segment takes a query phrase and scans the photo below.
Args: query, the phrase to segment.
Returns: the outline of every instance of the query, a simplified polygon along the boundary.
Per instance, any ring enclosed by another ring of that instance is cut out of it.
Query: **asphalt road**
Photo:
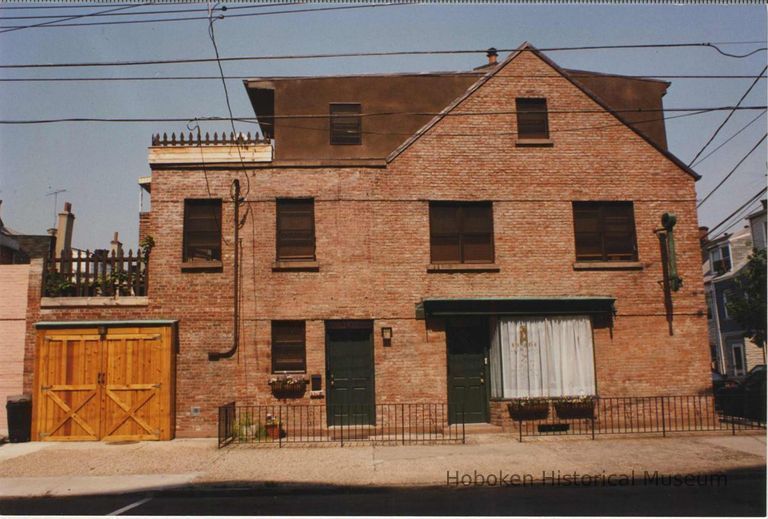
[[[766,512],[766,477],[764,467],[751,470],[725,473],[726,478],[701,484],[675,486],[640,482],[626,486],[592,486],[584,487],[548,485],[480,487],[447,486],[439,487],[382,488],[232,483],[225,487],[195,486],[141,493],[87,496],[8,499],[0,501],[0,514],[7,515],[341,515],[631,515],[764,516]]]

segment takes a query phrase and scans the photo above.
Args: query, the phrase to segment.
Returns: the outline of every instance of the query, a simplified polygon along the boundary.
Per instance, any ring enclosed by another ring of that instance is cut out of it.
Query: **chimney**
[[[118,232],[115,232],[113,239],[111,242],[111,253],[116,256],[123,256],[123,251],[122,244],[118,238]]]
[[[492,47],[487,50],[488,66],[494,66],[497,64],[497,60],[498,54],[497,49],[496,49]]]
[[[64,205],[64,210],[58,214],[58,221],[56,233],[56,240],[55,251],[57,256],[61,256],[62,252],[71,250],[71,245],[73,228],[75,217],[71,210],[71,203],[67,202]]]

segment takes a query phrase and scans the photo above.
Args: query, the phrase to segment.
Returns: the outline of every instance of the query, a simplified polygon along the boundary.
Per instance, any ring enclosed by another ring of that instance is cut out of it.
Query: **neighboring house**
[[[232,135],[154,136],[149,152],[151,180],[142,179],[142,188],[153,197],[151,211],[142,214],[140,236],[152,236],[155,244],[142,280],[149,279],[146,295],[34,299],[29,318],[24,387],[35,395],[35,438],[162,438],[216,435],[217,407],[232,401],[244,404],[336,404],[446,403],[464,408],[466,422],[504,423],[509,398],[576,395],[627,396],[707,394],[711,387],[694,184],[698,176],[668,151],[660,112],[667,82],[563,70],[527,43],[498,64],[493,51],[488,65],[470,72],[298,78],[260,78],[244,82],[266,140]],[[659,229],[666,212],[675,213],[676,268],[685,285],[665,299]],[[267,384],[272,377],[288,374],[313,379],[312,391],[292,399],[278,399]],[[76,374],[69,378],[49,368],[65,346],[90,361],[66,360]],[[80,422],[66,418],[74,408]]]
[[[762,206],[761,209],[752,213],[745,218],[749,221],[749,225],[752,235],[753,247],[758,250],[766,250],[766,237],[768,234],[768,223],[766,206],[767,202],[765,199],[761,201]]]
[[[703,256],[704,261],[702,266],[708,307],[708,325],[711,350],[716,373],[728,377],[742,377],[755,365],[765,363],[764,349],[758,347],[744,336],[744,330],[728,311],[727,302],[731,299],[738,296],[740,292],[735,282],[736,278],[747,263],[748,259],[759,239],[764,240],[764,229],[765,209],[762,213],[763,223],[762,230],[760,224],[760,211],[747,218],[750,223],[755,222],[755,227],[747,225],[732,234],[727,233],[713,240],[703,240],[702,245]]]
[[[0,217],[0,265],[9,264],[28,264],[31,259],[44,257],[50,254],[53,239],[51,235],[28,235],[13,230],[5,226]],[[2,205],[2,200],[0,200],[0,209]]]

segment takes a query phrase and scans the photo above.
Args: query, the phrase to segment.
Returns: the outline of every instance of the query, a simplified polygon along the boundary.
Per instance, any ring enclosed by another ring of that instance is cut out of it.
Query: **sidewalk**
[[[275,483],[304,483],[324,485],[405,486],[444,486],[451,475],[498,474],[528,475],[536,481],[553,473],[585,475],[642,473],[677,474],[700,474],[764,466],[766,461],[766,434],[742,434],[736,435],[695,435],[666,437],[579,439],[549,437],[518,443],[514,437],[506,434],[472,435],[466,445],[427,446],[339,446],[335,444],[317,447],[234,446],[219,450],[214,439],[186,439],[167,442],[144,442],[124,444],[88,443],[43,443],[7,444],[0,447],[0,497],[114,493],[198,484]]]

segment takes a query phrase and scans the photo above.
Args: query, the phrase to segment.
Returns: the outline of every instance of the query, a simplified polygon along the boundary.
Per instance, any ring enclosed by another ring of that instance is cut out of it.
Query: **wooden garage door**
[[[170,327],[150,328],[111,328],[106,335],[99,335],[97,329],[48,329],[39,331],[37,343],[36,396],[34,400],[33,438],[40,440],[159,440],[172,438],[173,371],[172,336]]]

